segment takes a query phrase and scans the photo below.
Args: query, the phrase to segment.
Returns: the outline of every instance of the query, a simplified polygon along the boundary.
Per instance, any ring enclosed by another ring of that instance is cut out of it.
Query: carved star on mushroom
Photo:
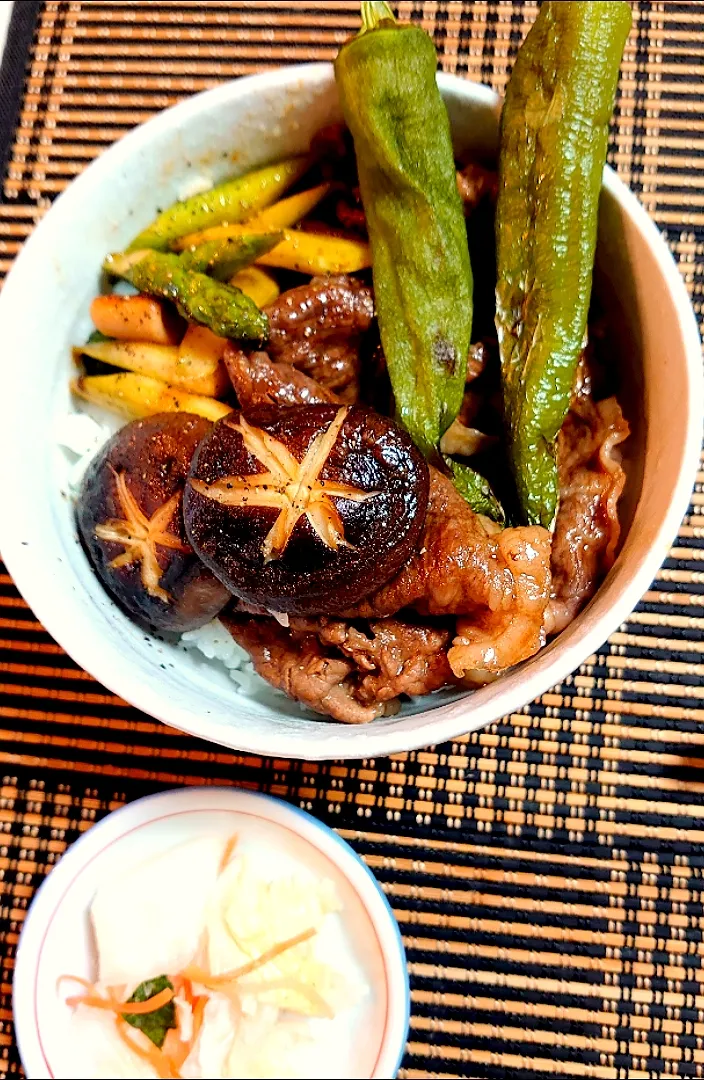
[[[335,552],[341,546],[349,546],[344,535],[344,527],[333,498],[338,498],[360,503],[372,497],[378,492],[366,492],[352,486],[320,479],[320,475],[336,442],[349,409],[343,406],[327,428],[313,438],[302,460],[298,461],[283,443],[267,432],[248,423],[244,416],[233,428],[239,432],[249,453],[264,466],[266,471],[244,476],[228,476],[211,483],[191,479],[191,486],[202,495],[226,506],[252,506],[279,509],[279,514],[261,546],[265,564],[279,558],[285,551],[297,523],[303,515],[326,546]]]
[[[110,562],[110,567],[115,569],[132,565],[139,561],[141,581],[146,591],[150,596],[169,603],[173,597],[159,585],[163,572],[158,560],[156,550],[158,546],[189,554],[192,549],[167,530],[183,494],[177,492],[149,518],[143,512],[128,486],[125,472],[118,472],[110,465],[115,481],[116,491],[123,518],[113,518],[95,527],[95,535],[102,540],[122,545],[125,551]]]

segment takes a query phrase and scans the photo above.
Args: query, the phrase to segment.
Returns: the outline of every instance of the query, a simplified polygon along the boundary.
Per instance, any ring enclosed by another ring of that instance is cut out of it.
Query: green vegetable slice
[[[296,157],[265,167],[226,181],[207,191],[177,202],[159,214],[155,220],[131,242],[128,251],[149,248],[163,251],[176,239],[187,234],[226,222],[231,224],[246,220],[273,203],[298,179],[307,171],[311,163],[308,157]]]
[[[133,1027],[143,1032],[157,1048],[161,1049],[165,1040],[168,1030],[176,1028],[176,1009],[173,1000],[150,1013],[138,1014],[123,1014],[122,1018]],[[173,984],[166,975],[161,975],[152,979],[146,980],[139,985],[128,1000],[129,1003],[140,1003],[148,1001],[153,997],[166,989],[174,990]]]
[[[505,514],[488,481],[480,474],[469,466],[463,465],[446,456],[444,460],[450,471],[455,486],[474,512],[483,515],[500,524],[505,524]]]

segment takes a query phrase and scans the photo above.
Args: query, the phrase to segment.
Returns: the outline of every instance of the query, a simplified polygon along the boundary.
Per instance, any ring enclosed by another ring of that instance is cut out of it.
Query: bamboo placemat
[[[69,843],[105,812],[141,794],[179,783],[226,783],[261,789],[292,800],[340,828],[381,879],[402,927],[412,974],[413,1016],[403,1077],[698,1077],[704,1075],[704,734],[703,725],[704,496],[699,484],[675,548],[635,614],[581,670],[534,704],[479,733],[425,751],[348,765],[295,763],[228,754],[161,726],[110,694],[72,663],[38,624],[5,574],[0,577],[0,1076],[20,1074],[11,1023],[11,982],[16,941],[33,892]],[[0,269],[2,273],[59,191],[110,143],[160,109],[234,76],[293,62],[329,59],[357,23],[357,2],[257,3],[42,3],[0,204]],[[680,265],[700,319],[704,289],[704,3],[633,3],[635,24],[624,63],[610,159],[662,228]],[[537,3],[402,2],[396,7],[435,34],[443,68],[501,89]]]

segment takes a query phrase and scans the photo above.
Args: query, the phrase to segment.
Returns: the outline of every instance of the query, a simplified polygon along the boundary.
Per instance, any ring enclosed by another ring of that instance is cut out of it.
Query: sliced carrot
[[[71,382],[71,390],[79,397],[131,418],[141,418],[161,412],[185,412],[194,413],[214,422],[232,411],[231,407],[210,397],[190,393],[155,378],[125,371],[114,374],[93,376],[82,376]]]
[[[348,234],[337,236],[294,229],[284,229],[282,241],[255,261],[260,265],[288,269],[313,275],[326,274],[352,273],[371,266],[371,249],[366,241]],[[179,239],[173,244],[179,251],[210,239],[236,237],[251,234],[250,224],[234,224],[218,227]]]
[[[162,1052],[175,1069],[179,1070],[190,1054],[192,1048],[191,1041],[183,1041],[175,1029],[170,1029],[167,1033],[162,1048]]]
[[[253,265],[239,270],[229,282],[238,288],[252,299],[258,307],[263,308],[274,302],[280,293],[280,288],[274,275],[269,270]]]
[[[184,324],[174,311],[157,300],[143,295],[127,296],[109,294],[95,297],[91,304],[90,311],[91,319],[98,330],[106,336],[123,340],[147,342],[165,345],[177,345],[183,336]]]
[[[226,339],[220,337],[204,326],[193,323],[189,325],[179,347],[176,374],[182,377],[201,378],[213,378],[222,366],[222,358],[228,343]]]
[[[196,394],[215,397],[224,395],[231,386],[224,363],[216,360],[207,367],[182,362],[181,347],[136,341],[110,341],[88,343],[75,349],[74,355],[79,365],[83,363],[82,357],[87,356],[111,365],[140,375],[157,378],[184,391]],[[215,338],[221,342],[223,352],[228,342]]]
[[[194,1002],[193,988],[191,982],[187,979],[180,975],[171,977],[171,982],[174,988],[174,993],[176,998],[182,992],[186,1001],[192,1006]]]
[[[295,224],[310,213],[319,202],[329,193],[331,184],[325,183],[288,197],[275,203],[256,214],[257,215],[246,223],[254,232],[254,227],[271,230],[289,227]]]
[[[193,1010],[193,1032],[191,1040],[191,1050],[196,1042],[202,1028],[205,1008],[209,999],[206,995],[201,995],[196,998]]]
[[[191,1053],[198,1039],[202,1027],[204,1010],[209,998],[205,995],[198,995],[190,1002],[192,1009],[192,1030],[190,1038],[184,1040],[178,1030],[170,1029],[167,1033],[162,1048],[163,1053],[167,1056],[176,1069],[180,1069]]]

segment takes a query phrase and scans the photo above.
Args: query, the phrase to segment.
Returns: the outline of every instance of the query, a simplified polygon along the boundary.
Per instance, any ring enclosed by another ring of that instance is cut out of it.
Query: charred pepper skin
[[[416,25],[396,23],[386,3],[362,3],[363,32],[342,47],[334,64],[344,117],[354,138],[361,192],[372,250],[375,295],[381,338],[394,392],[398,418],[426,457],[439,464],[438,445],[441,436],[458,414],[463,396],[472,320],[472,278],[462,204],[458,193],[448,115],[436,83],[437,56],[430,37]]]
[[[498,279],[496,320],[500,347],[505,419],[521,517],[527,523],[553,527],[559,496],[554,443],[569,407],[578,359],[585,342],[596,240],[599,198],[620,63],[631,24],[630,5],[624,1],[580,3],[564,0],[544,4],[518,55],[503,104],[496,223]]]

